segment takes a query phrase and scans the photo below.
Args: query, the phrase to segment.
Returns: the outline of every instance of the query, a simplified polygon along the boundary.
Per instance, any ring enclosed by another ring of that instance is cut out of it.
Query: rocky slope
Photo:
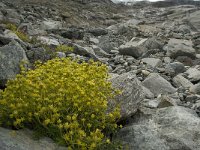
[[[43,48],[40,44],[23,41],[12,31],[8,29],[6,25],[8,22],[15,23],[18,27],[18,29],[41,42],[48,45],[53,48],[58,45],[69,45],[75,47],[73,53],[58,53],[59,57],[68,57],[79,58],[85,60],[92,58],[107,64],[112,77],[110,80],[114,86],[122,90],[123,94],[116,98],[117,102],[121,104],[121,122],[125,125],[114,137],[114,139],[120,139],[125,145],[129,145],[130,149],[145,150],[173,150],[175,149],[196,150],[200,149],[200,55],[200,11],[198,6],[194,5],[182,5],[166,7],[163,8],[148,6],[140,8],[127,8],[124,6],[112,4],[109,0],[101,1],[96,0],[88,1],[66,1],[62,0],[56,1],[16,0],[12,3],[8,0],[0,2],[0,87],[4,88],[7,80],[14,77],[19,71],[19,65],[21,60],[25,59],[32,63],[37,60],[47,61],[50,58],[47,50]],[[25,149],[28,147],[22,148],[27,139],[25,138],[12,140],[6,129],[0,129],[0,149]],[[50,149],[57,149],[53,146],[48,146],[53,142],[47,142],[38,149],[42,149],[44,145]],[[30,138],[27,145],[36,144]],[[33,146],[27,149],[35,149]],[[19,133],[18,136],[24,136]]]

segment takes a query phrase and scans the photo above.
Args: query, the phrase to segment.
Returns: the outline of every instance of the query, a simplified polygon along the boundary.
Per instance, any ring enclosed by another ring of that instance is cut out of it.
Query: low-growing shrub
[[[74,48],[66,45],[59,45],[56,47],[56,51],[67,53],[65,52],[71,52],[75,49]]]
[[[9,23],[6,24],[7,29],[8,29],[14,32],[22,41],[27,42],[31,42],[31,38],[30,40],[29,36],[22,32],[17,30],[17,26],[13,24]]]
[[[112,142],[105,136],[115,131],[118,127],[116,121],[120,116],[119,108],[115,108],[111,111],[107,113],[108,107],[108,99],[112,99],[118,92],[112,88],[111,83],[106,79],[108,78],[107,67],[101,63],[92,61],[80,63],[70,59],[60,59],[56,58],[43,64],[37,64],[35,70],[24,71],[24,68],[21,74],[17,75],[16,79],[8,81],[6,90],[0,92],[0,120],[2,126],[9,126],[17,128],[30,128],[38,131],[39,134],[50,137],[61,144],[65,144],[69,149],[99,149],[103,146],[104,148]]]

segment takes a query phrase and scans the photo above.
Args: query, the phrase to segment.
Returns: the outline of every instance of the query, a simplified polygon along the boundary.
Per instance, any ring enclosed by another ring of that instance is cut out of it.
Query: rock
[[[11,41],[9,44],[2,47],[0,47],[0,86],[4,87],[8,79],[13,79],[20,71],[20,65],[21,61],[28,61],[26,54],[23,48],[15,41]]]
[[[27,130],[21,130],[15,131],[17,130],[12,130],[1,128],[0,129],[0,149],[3,150],[40,150],[66,150],[66,148],[62,147],[60,147],[54,143],[51,139],[47,138],[43,138],[37,141],[32,139],[33,138],[33,134],[31,131]]]
[[[157,108],[163,108],[172,106],[176,106],[177,105],[175,100],[166,95],[160,94],[162,95],[158,96],[158,104]]]
[[[40,42],[41,40],[41,43],[49,45],[53,45],[56,46],[60,45],[60,44],[57,39],[56,39],[52,37],[42,36],[38,36],[37,38]]]
[[[113,87],[122,91],[122,94],[118,96],[115,98],[116,102],[114,104],[114,101],[110,101],[109,107],[111,107],[111,108],[117,104],[120,104],[121,110],[121,118],[126,118],[134,114],[137,110],[141,101],[143,100],[145,95],[144,95],[140,81],[137,78],[134,72],[128,72],[114,78],[110,79],[110,80],[112,83]]]
[[[94,50],[90,47],[83,47],[77,44],[73,44],[74,50],[73,51],[74,53],[79,55],[84,56],[91,58],[95,59],[93,60],[98,60],[98,58],[95,54]]]
[[[200,71],[198,69],[194,68],[189,68],[186,72],[188,75],[188,79],[192,82],[196,82],[200,80]]]
[[[178,75],[173,78],[173,82],[174,84],[177,88],[181,86],[185,88],[186,89],[190,88],[190,87],[194,85],[189,81],[189,80],[185,78],[181,75]]]
[[[83,39],[84,35],[84,31],[82,29],[76,28],[70,28],[61,32],[61,36],[65,38],[72,39],[79,39],[79,40]]]
[[[141,109],[142,113],[131,120],[129,125],[124,127],[117,134],[115,138],[123,142],[125,149],[126,145],[131,150],[184,150],[199,150],[200,146],[200,137],[198,136],[200,133],[200,119],[195,112],[187,108],[182,107],[178,106],[169,107],[158,109],[154,112],[150,111],[150,114],[147,114],[146,110],[142,111]]]
[[[162,63],[160,59],[156,58],[143,58],[142,61],[143,62],[150,66],[154,68],[159,66],[163,64]]]
[[[200,15],[200,11],[196,11],[196,12],[191,13],[188,19],[189,19],[189,21],[192,27],[196,29],[196,31],[199,31],[200,33],[200,21],[199,17]]]
[[[47,21],[43,21],[41,27],[42,29],[47,30],[58,29],[62,28],[62,23],[60,21],[48,20]]]
[[[39,61],[37,60],[44,62],[50,59],[51,57],[48,51],[49,50],[47,50],[43,48],[33,48],[31,49],[26,51],[27,56],[30,62],[33,63],[36,61]]]
[[[142,89],[144,93],[145,97],[145,98],[152,99],[155,97],[153,93],[147,88],[143,86],[142,85]]]
[[[189,56],[187,57],[195,58],[196,54],[195,49],[194,50],[192,41],[187,40],[175,39],[170,39],[166,47],[165,46],[165,50],[167,50],[167,55],[172,58],[175,58],[179,56]]]
[[[111,56],[99,47],[95,45],[92,45],[91,47],[94,51],[94,53],[98,56],[103,57],[107,57]]]
[[[200,83],[198,83],[190,87],[190,91],[191,93],[200,94]]]
[[[167,73],[172,76],[176,76],[177,74],[185,72],[186,70],[185,66],[181,63],[179,62],[175,62],[167,64],[165,68]]]
[[[132,40],[128,42],[124,45],[121,45],[119,48],[119,53],[122,55],[127,55],[132,56],[136,58],[138,58],[142,56],[147,50],[144,46],[145,41],[147,41],[147,39],[135,38],[132,39]]]
[[[157,73],[152,73],[142,82],[143,86],[144,86],[149,89],[152,93],[156,95],[156,96],[160,94],[175,93],[176,91],[176,89],[166,80]]]
[[[95,36],[99,36],[108,34],[108,31],[106,29],[100,28],[95,28],[93,29],[89,29],[88,32]]]

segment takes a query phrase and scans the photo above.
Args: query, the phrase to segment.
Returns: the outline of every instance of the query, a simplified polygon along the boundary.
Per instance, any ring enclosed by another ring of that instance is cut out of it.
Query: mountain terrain
[[[75,49],[71,52],[57,52],[56,55],[61,58],[69,57],[86,61],[90,59],[101,62],[107,65],[113,86],[122,90],[122,94],[116,98],[121,108],[121,117],[119,123],[124,125],[115,135],[112,135],[112,141],[118,140],[124,145],[123,149],[128,148],[131,150],[200,150],[200,34],[200,8],[198,2],[188,1],[170,1],[150,3],[142,2],[129,6],[121,4],[116,4],[109,0],[0,0],[0,88],[4,91],[8,80],[14,78],[20,71],[19,67],[21,60],[25,59],[32,64],[36,61],[39,60],[44,62],[52,58],[48,50],[43,46],[46,45],[53,51],[55,47],[61,45],[71,46]],[[32,131],[26,129],[14,131],[0,126],[0,150],[48,150],[67,149],[56,144],[50,138],[43,138],[38,141],[32,139]]]

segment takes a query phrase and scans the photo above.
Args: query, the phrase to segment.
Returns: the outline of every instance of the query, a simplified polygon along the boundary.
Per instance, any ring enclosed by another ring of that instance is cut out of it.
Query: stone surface
[[[148,39],[133,38],[133,39],[124,45],[121,45],[119,48],[119,53],[123,55],[127,55],[132,56],[136,58],[141,57],[144,52],[148,50],[144,47],[145,40],[146,42],[147,40]]]
[[[132,150],[170,150],[174,149],[179,150],[199,150],[200,146],[200,137],[198,136],[200,133],[200,119],[195,112],[189,109],[183,107],[177,106],[168,107],[159,109],[155,112],[153,112],[149,115],[145,115],[141,114],[138,118],[133,119],[130,125],[126,126],[118,132],[116,138],[123,141],[124,145],[129,145],[129,149]]]
[[[175,62],[167,64],[165,68],[167,73],[169,73],[169,75],[174,76],[180,73],[182,73],[186,71],[186,69],[184,65],[185,64],[183,64],[179,62]]]
[[[20,130],[18,131],[1,128],[0,129],[0,149],[3,150],[66,150],[66,148],[57,146],[51,139],[47,138],[43,138],[39,140],[33,140],[33,135],[31,131],[27,130]]]
[[[11,79],[15,77],[20,71],[20,64],[22,60],[26,61],[28,60],[26,56],[26,54],[24,50],[16,41],[13,41],[9,43],[9,44],[2,47],[0,47],[0,86],[5,86],[6,83],[8,79]]]
[[[110,106],[111,108],[117,104],[120,104],[121,110],[121,116],[122,118],[126,118],[134,114],[137,110],[141,101],[143,100],[145,95],[144,94],[142,88],[141,83],[137,78],[134,72],[129,72],[127,73],[126,73],[111,79],[110,81],[112,82],[113,87],[122,91],[122,94],[118,96],[115,98],[116,102],[115,104],[112,100],[110,103]]]
[[[163,64],[162,63],[160,59],[156,58],[143,58],[142,61],[143,62],[150,66],[154,68],[159,66]]]
[[[190,81],[194,81],[195,82],[200,80],[200,71],[198,69],[194,68],[190,68],[185,72],[188,74],[188,78]]]
[[[156,73],[152,73],[142,82],[143,86],[144,86],[150,90],[153,94],[157,95],[161,94],[174,93],[176,92],[176,89],[166,80],[158,74]]]
[[[200,94],[200,83],[198,83],[190,87],[190,92],[197,94]]]
[[[197,57],[195,56],[196,52],[195,54],[195,48],[194,50],[192,41],[179,39],[170,39],[166,47],[165,48],[167,51],[167,55],[172,58],[176,58],[178,56],[188,56],[192,58],[193,58]]]
[[[189,81],[189,80],[185,78],[181,75],[178,75],[173,78],[173,82],[174,84],[177,88],[181,86],[185,88],[189,88],[194,85]]]

